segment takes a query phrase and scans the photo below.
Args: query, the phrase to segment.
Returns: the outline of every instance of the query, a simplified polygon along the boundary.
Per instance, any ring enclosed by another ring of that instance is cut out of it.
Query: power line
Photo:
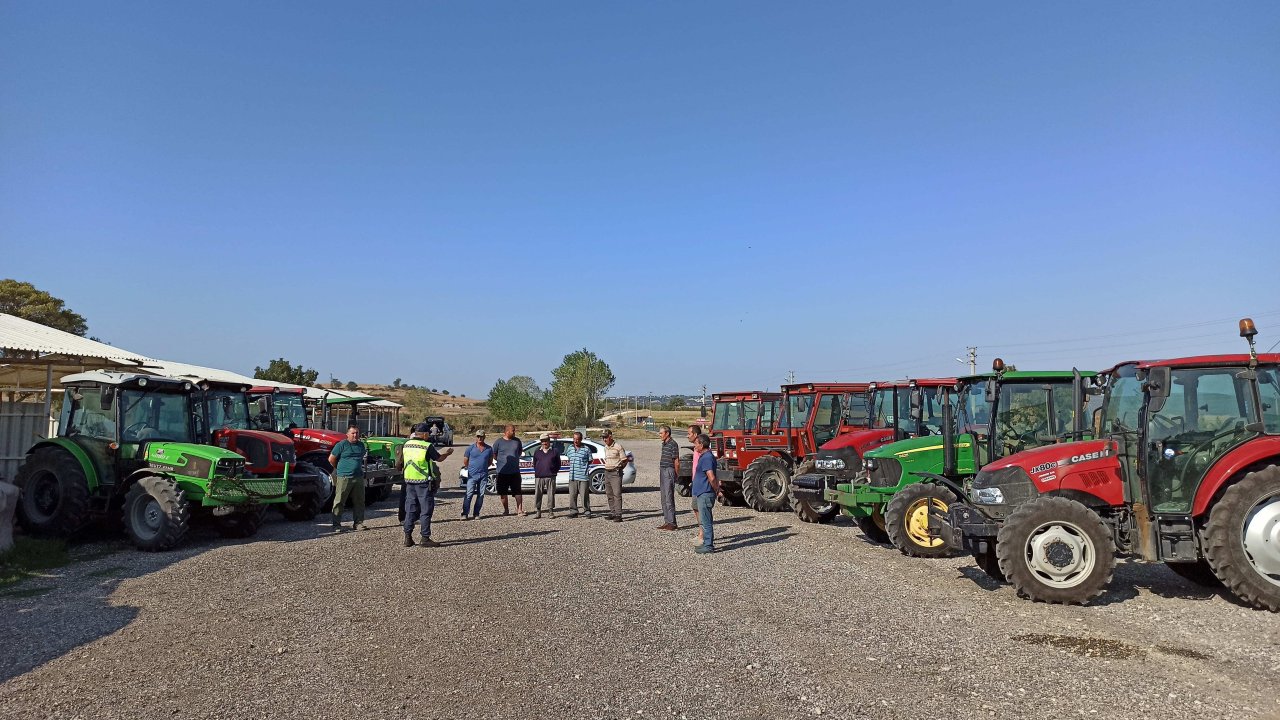
[[[1184,330],[1215,325],[1226,323],[1240,318],[1221,318],[1199,322],[1156,328],[1140,329],[1119,333],[1091,336],[1079,338],[1037,341],[1022,343],[980,343],[982,347],[1010,348],[1079,342],[1090,342],[1098,340],[1116,338],[1133,338],[1137,336],[1156,334],[1164,332]],[[1257,314],[1252,317],[1259,318],[1280,316],[1280,311],[1269,311]]]

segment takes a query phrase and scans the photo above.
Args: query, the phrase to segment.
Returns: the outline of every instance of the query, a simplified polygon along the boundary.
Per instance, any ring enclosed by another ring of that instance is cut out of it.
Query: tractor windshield
[[[275,396],[273,407],[274,413],[275,429],[280,432],[286,432],[290,429],[307,427],[306,412],[301,394],[287,393],[279,393]]]
[[[914,390],[919,395],[921,416],[920,421],[922,434],[940,434],[942,425],[942,402],[933,388],[919,388]],[[897,394],[897,409],[898,427],[914,435],[917,431],[915,419],[911,416],[911,398],[914,391],[909,388],[899,388]]]
[[[178,393],[155,390],[125,389],[120,393],[122,430],[120,439],[124,442],[158,441],[194,442],[194,427],[200,419],[193,414],[190,397],[185,393]]]
[[[802,428],[807,426],[810,414],[813,407],[814,395],[806,395],[797,394],[786,396],[777,426],[782,429],[793,428]]]
[[[1136,376],[1136,366],[1126,365],[1116,369],[1111,378],[1103,414],[1103,431],[1135,433],[1139,428],[1139,416],[1144,399],[1142,385]]]
[[[761,403],[757,400],[738,400],[740,401],[717,402],[715,406],[712,427],[712,431],[741,431],[754,432],[757,428]]]
[[[1044,444],[1043,436],[1056,434],[1055,411],[1051,414],[1050,394],[1053,386],[1041,382],[1021,383],[1006,383],[1001,384],[998,406],[994,429],[997,435],[997,451],[1006,456]],[[1070,390],[1069,385],[1065,410],[1070,418]]]
[[[870,427],[875,429],[893,428],[896,424],[894,398],[894,392],[892,388],[879,388],[871,395],[870,404]]]
[[[957,429],[960,434],[974,434],[983,439],[987,436],[990,419],[990,403],[986,400],[984,386],[979,383],[968,383],[962,389],[958,398],[956,418]]]
[[[205,391],[205,405],[210,431],[221,429],[251,429],[246,396],[242,393],[229,390],[215,390]]]

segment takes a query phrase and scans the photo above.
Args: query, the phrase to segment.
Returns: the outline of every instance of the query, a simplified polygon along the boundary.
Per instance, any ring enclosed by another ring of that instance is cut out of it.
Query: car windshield
[[[245,395],[239,392],[215,389],[205,392],[205,406],[208,418],[208,426],[211,431],[219,429],[250,429],[248,407]]]
[[[121,438],[122,442],[138,442],[146,440],[163,440],[181,442],[194,442],[193,418],[191,402],[188,394],[155,390],[127,389],[120,393],[122,425]]]
[[[798,394],[787,396],[783,405],[781,416],[778,421],[778,428],[802,428],[807,425],[813,405],[813,395],[803,395]]]

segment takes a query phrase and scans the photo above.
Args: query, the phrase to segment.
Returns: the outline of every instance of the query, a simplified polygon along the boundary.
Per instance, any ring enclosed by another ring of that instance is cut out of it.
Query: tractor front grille
[[[868,471],[870,487],[894,487],[900,483],[901,467],[898,459],[884,458],[876,460],[876,467]]]
[[[208,495],[211,499],[227,503],[244,503],[253,500],[267,500],[282,497],[287,493],[286,482],[282,479],[277,479],[218,477],[211,482]]]

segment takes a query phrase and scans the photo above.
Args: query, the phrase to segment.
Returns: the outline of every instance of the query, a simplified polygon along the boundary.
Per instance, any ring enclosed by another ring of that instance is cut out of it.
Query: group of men
[[[405,547],[440,545],[431,538],[431,521],[441,480],[438,463],[452,454],[453,448],[439,449],[428,441],[430,428],[424,423],[414,427],[407,442],[396,451],[398,468],[403,474],[401,513]],[[514,498],[517,515],[525,516],[520,460],[525,451],[513,425],[506,425],[502,436],[489,446],[484,430],[475,432],[475,441],[463,453],[468,478],[460,516],[465,521],[479,518],[491,472],[505,515],[511,514],[509,498]],[[574,432],[570,446],[544,432],[531,455],[535,480],[534,512],[537,519],[543,518],[543,496],[548,498],[548,518],[556,517],[556,482],[566,458],[569,465],[569,517],[594,517],[590,507],[590,470],[593,459],[592,448],[584,444],[582,433]],[[331,452],[329,461],[334,470],[335,495],[332,510],[333,530],[344,531],[341,521],[347,499],[352,500],[353,530],[365,530],[363,466],[365,447],[354,424]],[[688,439],[693,445],[692,502],[700,524],[696,552],[701,554],[714,552],[713,510],[717,496],[722,495],[708,436],[696,424],[688,429]],[[668,426],[660,427],[659,489],[664,523],[657,528],[664,531],[677,531],[674,496],[680,468],[680,450]],[[602,461],[610,521],[622,522],[622,474],[632,458],[607,429],[602,434],[604,449]],[[413,539],[415,524],[421,527],[419,541]]]

